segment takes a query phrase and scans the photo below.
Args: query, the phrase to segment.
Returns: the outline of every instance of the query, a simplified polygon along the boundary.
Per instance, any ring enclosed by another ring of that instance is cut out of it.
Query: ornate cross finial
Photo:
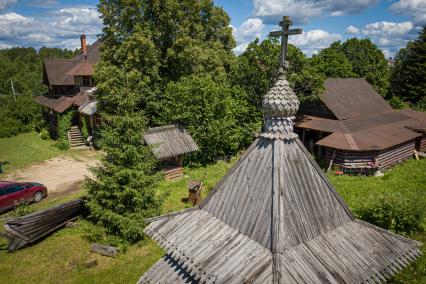
[[[291,21],[289,16],[283,16],[283,20],[278,24],[282,27],[282,31],[274,31],[269,34],[269,36],[274,37],[282,37],[281,40],[281,45],[280,62],[279,69],[283,71],[282,69],[287,69],[288,67],[288,62],[286,61],[288,46],[288,36],[291,35],[302,34],[302,29],[289,29],[290,25],[292,25],[292,21]]]

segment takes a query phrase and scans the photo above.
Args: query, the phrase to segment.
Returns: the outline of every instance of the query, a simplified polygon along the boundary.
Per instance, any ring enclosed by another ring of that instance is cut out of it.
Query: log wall
[[[419,137],[416,141],[416,150],[420,152],[426,152],[426,134],[421,137]]]
[[[415,147],[415,143],[413,139],[412,141],[389,148],[385,150],[377,151],[351,151],[337,150],[330,148],[326,148],[326,152],[325,157],[328,164],[332,158],[335,150],[336,151],[333,162],[333,166],[337,166],[342,168],[344,172],[365,172],[388,168],[400,162],[410,158],[413,156],[413,151]]]

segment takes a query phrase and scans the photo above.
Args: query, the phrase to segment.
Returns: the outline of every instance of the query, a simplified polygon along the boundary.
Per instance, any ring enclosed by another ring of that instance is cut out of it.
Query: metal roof
[[[81,106],[87,103],[90,99],[90,98],[87,94],[83,93],[83,94],[79,93],[78,94],[72,97],[62,96],[57,99],[51,99],[44,96],[38,96],[33,99],[38,103],[55,111],[59,113],[62,113],[67,110],[74,105],[79,106]]]
[[[43,63],[44,75],[43,82],[48,85],[74,86],[74,75],[93,75],[93,67],[100,59],[100,41],[97,41],[91,45],[87,46],[87,60],[81,53],[70,59],[44,59]]]
[[[325,93],[319,96],[321,99],[339,120],[361,117],[389,112],[393,110],[391,106],[379,95],[365,79],[359,78],[333,78],[325,80]]]
[[[331,112],[335,115],[337,119],[326,118],[309,115],[299,116],[295,126],[300,128],[311,129],[331,134],[318,141],[317,145],[336,149],[356,151],[383,150],[412,140],[422,135],[417,132],[426,132],[426,114],[412,110],[395,111],[364,79],[348,78],[350,79],[327,79],[325,83],[326,92],[320,96],[322,101]]]
[[[141,277],[138,283],[349,283],[383,282],[421,254],[418,242],[397,235],[356,219],[299,139],[291,134],[293,125],[291,116],[296,112],[298,103],[291,101],[295,99],[286,88],[277,88],[273,96],[265,96],[263,106],[268,108],[264,132],[246,151],[241,158],[197,207],[151,219],[145,232],[162,246],[167,254]],[[286,86],[285,78],[282,73],[274,87]]]
[[[152,128],[145,132],[144,137],[145,142],[152,147],[153,152],[157,159],[163,160],[182,155],[191,153],[198,150],[198,146],[186,130],[179,128],[174,125],[166,125],[168,126],[163,126]]]
[[[79,107],[78,111],[83,114],[91,116],[97,112],[97,102],[96,100],[92,100]]]
[[[340,121],[311,116],[303,116],[298,119],[296,126],[300,128],[311,129],[331,134],[318,141],[317,144],[323,146],[336,149],[358,151],[383,150],[412,140],[422,135],[416,131],[426,128],[426,123],[406,116],[401,113],[396,111],[386,113]]]

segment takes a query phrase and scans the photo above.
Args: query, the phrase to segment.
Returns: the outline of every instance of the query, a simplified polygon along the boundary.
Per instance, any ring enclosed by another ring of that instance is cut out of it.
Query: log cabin
[[[339,79],[326,79],[325,84],[325,91],[320,97],[320,101],[305,104],[301,106],[295,128],[305,146],[314,154],[321,159],[325,159],[326,164],[336,166],[345,172],[352,173],[371,173],[380,169],[388,168],[402,161],[412,157],[414,150],[421,151],[426,151],[426,114],[409,109],[397,111],[392,108],[372,87],[366,80],[357,78]]]

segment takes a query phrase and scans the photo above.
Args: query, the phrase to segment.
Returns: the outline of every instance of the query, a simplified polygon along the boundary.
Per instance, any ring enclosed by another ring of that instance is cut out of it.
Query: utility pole
[[[12,79],[11,81],[11,86],[14,98],[15,103],[16,101],[16,95],[13,83]]]

